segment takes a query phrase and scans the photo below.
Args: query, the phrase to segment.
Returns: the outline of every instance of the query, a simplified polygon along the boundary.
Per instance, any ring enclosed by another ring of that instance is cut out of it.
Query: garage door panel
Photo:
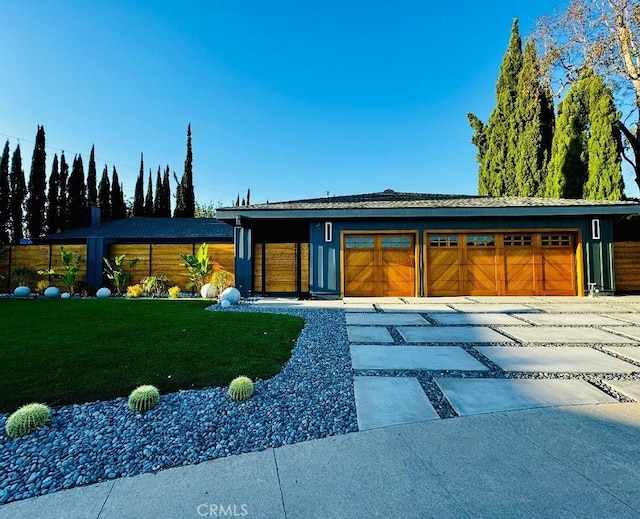
[[[429,247],[427,262],[428,295],[439,296],[458,295],[460,292],[460,267],[459,252],[456,239],[454,243],[450,240],[446,242],[442,240],[436,243],[444,244],[445,246],[437,245],[439,246]]]
[[[478,248],[472,247],[467,247],[467,254],[466,277],[467,283],[466,292],[470,295],[497,295],[498,291],[497,284],[496,250],[494,246]]]

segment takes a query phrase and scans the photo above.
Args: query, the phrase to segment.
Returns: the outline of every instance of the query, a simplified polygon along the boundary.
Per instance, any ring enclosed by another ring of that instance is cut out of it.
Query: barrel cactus
[[[33,432],[45,426],[50,419],[51,411],[49,407],[43,404],[37,403],[33,403],[21,407],[11,415],[9,417],[5,426],[5,430],[8,437],[13,438],[25,435]]]
[[[229,385],[228,394],[231,399],[235,401],[241,401],[246,400],[252,396],[254,390],[252,381],[248,377],[244,376],[241,376],[234,379]]]
[[[133,390],[128,399],[128,406],[131,411],[144,412],[153,408],[158,404],[160,395],[158,389],[152,385],[142,385]]]

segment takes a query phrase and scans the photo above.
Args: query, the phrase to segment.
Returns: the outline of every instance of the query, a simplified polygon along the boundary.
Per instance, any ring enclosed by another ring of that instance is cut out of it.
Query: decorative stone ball
[[[222,309],[226,309],[231,307],[231,303],[227,300],[222,300],[221,303],[221,307]]]
[[[44,292],[44,296],[47,298],[56,298],[60,296],[60,292],[59,288],[53,286],[49,286]]]
[[[28,296],[31,292],[31,289],[27,286],[19,286],[15,288],[14,292],[13,292],[15,296],[20,297],[24,297]]]
[[[109,288],[103,287],[99,289],[98,289],[95,295],[99,298],[109,298],[111,295],[111,291]]]
[[[211,299],[216,296],[215,295],[214,288],[210,283],[206,283],[208,284],[203,285],[200,292],[201,293],[201,297],[207,299]]]
[[[69,292],[63,292],[60,297],[63,299],[67,299],[71,298],[71,296]]]
[[[220,298],[224,301],[226,300],[233,304],[237,304],[240,300],[241,296],[239,290],[234,287],[229,287],[223,291]]]

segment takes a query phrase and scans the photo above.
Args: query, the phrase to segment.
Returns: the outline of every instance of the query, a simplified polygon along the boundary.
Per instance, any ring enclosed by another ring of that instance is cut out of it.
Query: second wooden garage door
[[[439,296],[462,295],[576,295],[575,241],[572,233],[491,233],[479,234],[426,234],[426,295]]]
[[[415,296],[415,236],[411,234],[366,234],[364,235],[345,235],[344,240],[344,296],[386,297],[391,296]]]

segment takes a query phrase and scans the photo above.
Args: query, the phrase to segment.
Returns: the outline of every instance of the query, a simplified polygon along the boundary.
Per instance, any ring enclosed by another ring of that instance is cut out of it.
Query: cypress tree
[[[588,109],[589,134],[587,147],[588,163],[587,179],[584,188],[583,198],[594,200],[621,200],[624,196],[624,184],[621,166],[621,151],[622,147],[620,131],[617,123],[620,115],[616,109],[612,93],[599,75],[587,73],[580,83]]]
[[[487,178],[488,194],[494,196],[517,195],[518,189],[515,179],[515,166],[517,159],[517,126],[515,115],[518,90],[518,77],[522,67],[522,46],[519,30],[518,19],[513,22],[508,48],[504,57],[496,86],[496,106],[490,116],[487,132],[487,149],[484,164],[485,170],[480,176]]]
[[[46,184],[46,170],[45,134],[43,125],[38,127],[32,159],[31,169],[28,184],[28,194],[26,202],[26,226],[29,237],[34,238],[41,236],[43,233],[45,224]]]
[[[476,160],[479,164],[478,173],[478,194],[482,196],[488,196],[491,188],[491,182],[487,175],[487,170],[485,166],[485,161],[487,150],[487,127],[478,117],[471,113],[468,113],[467,115],[471,128],[475,131],[471,141],[477,148]]]
[[[162,213],[162,183],[161,170],[160,165],[158,168],[156,182],[154,201],[153,208],[153,215],[157,217],[163,216]]]
[[[95,148],[92,144],[88,168],[87,179],[87,196],[88,202],[97,203],[98,201],[97,190],[96,186],[97,180],[97,172],[95,160]]]
[[[183,193],[185,210],[183,216],[191,218],[195,217],[195,198],[193,182],[192,159],[191,127],[189,123],[187,133],[187,149],[185,161],[184,172],[182,180],[182,189]]]
[[[23,236],[23,206],[26,194],[26,186],[21,156],[20,145],[18,144],[12,156],[10,175],[9,179],[11,192],[10,201],[11,225],[11,236],[13,243],[19,243]]]
[[[250,188],[248,188],[247,192],[246,201],[246,205],[251,205],[250,202]]]
[[[587,176],[587,111],[580,89],[580,83],[574,83],[567,92],[566,96],[558,106],[558,112],[552,146],[551,158],[548,165],[546,196],[552,198],[582,198],[584,185]]]
[[[58,224],[61,231],[69,229],[68,216],[68,201],[67,194],[68,190],[69,168],[63,151],[62,151],[60,161],[59,199],[58,204]]]
[[[81,156],[79,154],[74,160],[71,173],[68,184],[68,205],[69,227],[71,229],[82,227],[84,223],[84,209],[86,205],[86,190],[83,163]]]
[[[147,195],[146,195],[144,209],[144,216],[149,217],[154,217],[153,208],[154,210],[153,203],[153,192],[152,183],[151,170],[149,170]]]
[[[58,157],[56,153],[54,156],[51,173],[49,178],[48,187],[48,198],[46,214],[46,229],[47,233],[52,234],[58,232],[60,228],[58,220],[59,210],[59,180],[60,182]]]
[[[162,190],[162,201],[161,199],[162,212],[159,216],[167,217],[171,217],[171,200],[170,177],[169,173],[170,171],[168,164],[165,169],[163,177]]]
[[[111,203],[110,199],[111,195],[111,188],[108,173],[108,168],[106,164],[103,170],[102,177],[98,186],[98,201],[100,209],[101,218],[101,222],[105,222],[111,220]]]
[[[530,38],[526,41],[521,70],[518,79],[515,117],[517,141],[515,167],[514,171],[517,189],[513,194],[526,197],[537,196],[543,196],[546,189],[546,181],[547,167],[550,156],[554,122],[553,103],[549,87],[541,82],[541,71],[534,40]]]
[[[143,178],[144,174],[143,170],[144,166],[143,159],[143,154],[141,153],[140,169],[137,181],[135,187],[134,197],[133,212],[133,216],[144,216],[145,211],[144,204],[144,188],[143,184],[144,180]]]
[[[9,243],[10,239],[10,223],[11,219],[10,204],[11,193],[9,179],[9,166],[10,154],[9,141],[7,140],[5,144],[0,162],[0,245]]]
[[[111,186],[112,189],[111,194],[111,201],[112,221],[126,217],[126,207],[124,203],[124,196],[117,172],[116,168],[114,165],[113,170]]]
[[[185,203],[183,186],[182,182],[178,180],[177,175],[173,172],[174,179],[176,182],[176,206],[174,212],[174,217],[186,217],[186,207]]]

